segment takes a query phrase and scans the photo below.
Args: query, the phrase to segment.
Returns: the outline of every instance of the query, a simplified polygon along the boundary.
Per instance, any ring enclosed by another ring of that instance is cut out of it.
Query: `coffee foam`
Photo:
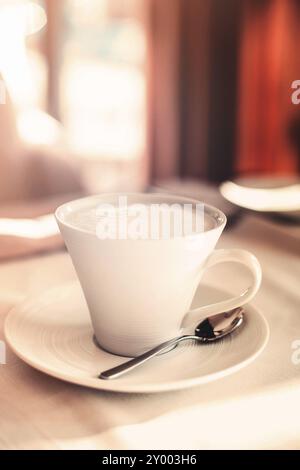
[[[86,207],[72,211],[66,216],[66,222],[70,225],[81,230],[97,235],[106,227],[111,226],[115,226],[118,234],[121,226],[124,222],[127,228],[131,227],[131,232],[136,228],[142,237],[139,238],[166,238],[166,230],[171,238],[175,236],[189,235],[213,229],[216,225],[214,219],[204,212],[204,208],[202,204],[200,210],[190,207],[189,209],[183,205],[169,206],[165,204],[130,204],[124,207],[104,205]]]

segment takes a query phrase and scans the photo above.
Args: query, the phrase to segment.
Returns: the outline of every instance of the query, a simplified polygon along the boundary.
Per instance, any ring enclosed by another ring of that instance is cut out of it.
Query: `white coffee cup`
[[[202,319],[210,315],[229,310],[245,304],[253,298],[258,290],[261,282],[261,269],[258,261],[254,255],[247,251],[239,249],[225,249],[215,250],[215,246],[226,224],[226,217],[219,209],[203,204],[204,213],[212,222],[212,227],[193,234],[165,239],[100,239],[92,232],[69,221],[73,213],[103,204],[116,204],[121,194],[105,194],[80,199],[64,204],[57,209],[55,214],[61,232],[75,268],[87,302],[95,335],[100,346],[107,351],[124,356],[135,356],[156,345],[179,334],[184,329],[191,329]],[[222,262],[235,262],[245,265],[252,275],[252,284],[241,295],[213,304],[191,310],[190,306],[204,271],[214,265]],[[129,204],[189,204],[196,205],[200,202],[186,197],[162,194],[127,194]]]

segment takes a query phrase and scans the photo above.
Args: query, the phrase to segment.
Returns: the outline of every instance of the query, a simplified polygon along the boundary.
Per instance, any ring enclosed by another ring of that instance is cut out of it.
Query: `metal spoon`
[[[144,353],[137,357],[125,362],[120,365],[107,370],[98,375],[100,379],[115,379],[129,372],[150,359],[171,348],[181,342],[187,340],[195,340],[203,343],[216,341],[231,333],[241,325],[243,321],[243,309],[239,307],[230,311],[211,316],[205,319],[196,327],[194,335],[184,335],[174,338],[159,345]]]

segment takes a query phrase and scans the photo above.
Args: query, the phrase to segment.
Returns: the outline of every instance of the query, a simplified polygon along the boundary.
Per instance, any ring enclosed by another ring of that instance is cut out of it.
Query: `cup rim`
[[[139,192],[111,192],[109,193],[97,194],[71,200],[58,206],[54,213],[57,222],[66,227],[77,232],[81,232],[89,235],[93,235],[90,231],[81,227],[76,227],[74,224],[70,223],[63,219],[63,214],[61,213],[71,212],[71,207],[81,206],[82,202],[89,206],[90,202],[94,200],[125,196],[130,197],[146,197],[159,199],[161,198],[170,199],[175,203],[177,202],[195,204],[200,203],[204,205],[204,209],[206,213],[213,218],[216,223],[215,226],[204,231],[185,235],[181,235],[175,238],[189,239],[198,237],[206,233],[213,232],[225,227],[227,220],[226,215],[219,209],[202,201],[197,199],[166,192],[149,193]],[[143,240],[137,239],[136,241],[163,241],[159,239],[157,240],[148,239],[150,240]]]

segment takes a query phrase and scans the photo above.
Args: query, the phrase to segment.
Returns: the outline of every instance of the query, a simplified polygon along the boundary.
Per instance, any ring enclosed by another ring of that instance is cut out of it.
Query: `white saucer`
[[[7,316],[5,324],[5,336],[9,345],[18,356],[31,366],[54,377],[73,383],[102,390],[122,392],[149,393],[182,389],[201,384],[223,377],[240,369],[254,360],[263,351],[269,336],[269,330],[266,320],[253,306],[249,305],[245,308],[246,313],[243,326],[229,337],[209,345],[200,345],[193,342],[182,344],[166,354],[156,358],[123,378],[105,381],[97,378],[98,373],[127,359],[107,353],[95,345],[87,307],[78,283],[73,282],[48,291],[37,298],[31,299],[13,309]],[[195,301],[199,305],[224,299],[224,294],[212,287],[201,286],[196,295]]]

